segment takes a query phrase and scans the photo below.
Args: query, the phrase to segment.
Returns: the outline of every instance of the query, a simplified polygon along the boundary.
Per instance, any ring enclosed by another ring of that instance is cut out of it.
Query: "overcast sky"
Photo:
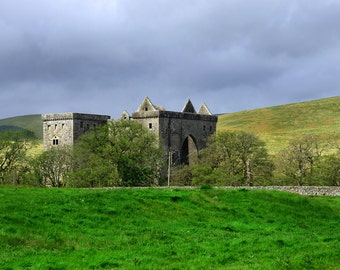
[[[153,103],[174,111],[181,110],[189,97],[197,110],[204,101],[213,113],[224,113],[335,96],[340,95],[340,0],[179,0],[0,0],[0,118],[38,113],[77,112],[107,114],[116,119],[125,109],[130,113],[136,110],[145,96],[149,97]]]

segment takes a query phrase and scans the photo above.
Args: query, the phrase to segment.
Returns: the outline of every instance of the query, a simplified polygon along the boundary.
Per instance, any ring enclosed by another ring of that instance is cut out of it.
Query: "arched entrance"
[[[195,139],[193,136],[189,135],[184,141],[182,146],[181,153],[181,164],[190,164],[190,160],[194,154],[195,155],[197,152],[197,148],[196,144]]]

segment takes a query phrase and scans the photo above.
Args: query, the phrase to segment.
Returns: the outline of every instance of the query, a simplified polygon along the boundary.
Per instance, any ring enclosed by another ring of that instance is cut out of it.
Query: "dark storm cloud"
[[[117,117],[123,109],[135,110],[144,96],[149,96],[154,103],[164,105],[167,109],[179,110],[190,97],[196,106],[205,101],[213,112],[220,113],[339,95],[340,51],[340,2],[328,0],[311,2],[306,0],[249,1],[235,0],[223,1],[191,0],[187,1],[151,0],[138,1],[128,0],[34,0],[30,1],[2,0],[0,6],[0,87],[2,104],[0,118],[19,114],[70,111],[79,111],[110,114]]]

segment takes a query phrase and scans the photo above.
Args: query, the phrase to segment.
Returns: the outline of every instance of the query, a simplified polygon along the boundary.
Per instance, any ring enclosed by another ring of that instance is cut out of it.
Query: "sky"
[[[340,0],[182,0],[0,0],[0,119],[20,115],[46,113],[77,112],[109,115],[116,119],[125,110],[131,113],[137,110],[144,97],[148,96],[154,104],[162,106],[171,111],[180,111],[189,98],[197,110],[204,101],[214,114],[233,112],[337,96],[340,92]]]

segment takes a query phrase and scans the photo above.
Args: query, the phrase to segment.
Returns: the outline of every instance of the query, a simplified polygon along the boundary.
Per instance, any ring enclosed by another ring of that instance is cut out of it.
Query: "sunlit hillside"
[[[236,131],[236,130],[253,132],[266,142],[269,152],[273,154],[286,147],[290,140],[299,137],[312,134],[319,135],[325,139],[334,134],[340,134],[340,96],[335,97],[311,101],[265,108],[221,115],[218,120],[217,131],[231,130]]]
[[[34,133],[34,134],[38,139],[39,140],[34,140],[29,148],[28,154],[31,156],[42,152],[43,150],[43,144],[42,140],[43,134],[41,116],[40,114],[33,114],[35,115],[30,115],[20,116],[3,119],[0,120],[0,132],[26,130]]]
[[[16,130],[23,129],[28,130],[34,133],[38,138],[42,139],[42,132],[43,134],[41,115],[39,114],[33,114],[31,115],[27,115],[8,118],[4,119],[0,119],[0,131],[11,130]]]

